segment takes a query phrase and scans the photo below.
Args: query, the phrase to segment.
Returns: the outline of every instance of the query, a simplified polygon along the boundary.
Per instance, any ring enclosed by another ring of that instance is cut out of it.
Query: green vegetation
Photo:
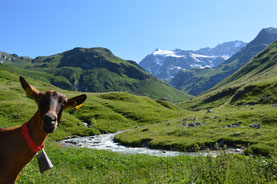
[[[213,90],[191,101],[174,104],[166,100],[158,99],[154,100],[145,96],[137,96],[126,92],[86,93],[88,98],[79,111],[73,108],[66,110],[63,114],[61,123],[56,132],[50,135],[46,144],[46,150],[55,167],[42,175],[39,172],[36,159],[34,159],[25,167],[20,175],[18,183],[173,183],[277,183],[277,165],[276,161],[277,143],[277,117],[276,68],[276,42],[255,58],[248,64]],[[70,86],[75,79],[81,80],[82,69],[71,65],[60,68],[56,68],[60,63],[62,56],[52,56],[51,60],[45,61],[46,57],[36,58],[37,62],[30,66],[33,70],[12,67],[0,64],[0,127],[10,127],[22,124],[31,118],[37,108],[33,100],[26,97],[18,79],[19,75],[24,75],[28,82],[40,90],[58,90],[69,98],[81,94],[80,92],[63,90],[51,85],[53,82]],[[245,153],[253,156],[231,155],[226,155],[224,151],[217,158],[207,157],[191,157],[183,156],[163,158],[144,155],[130,155],[80,148],[66,148],[55,142],[69,136],[85,136],[130,129],[116,136],[116,140],[124,144],[140,146],[143,144],[153,148],[159,148],[186,151],[196,151],[209,148],[214,149],[230,147],[245,148]],[[52,72],[63,73],[63,75],[51,74],[50,70],[42,70],[42,65],[49,63],[53,64],[46,67],[53,67]],[[262,125],[259,129],[249,127],[254,123]],[[228,125],[237,123],[241,122],[240,126],[228,128]],[[188,128],[193,123],[202,125]],[[41,71],[34,69],[34,65],[38,65]],[[90,128],[86,127],[82,122],[90,124]],[[94,69],[103,72],[107,71],[100,69]],[[154,82],[148,89],[154,86]],[[118,64],[115,60],[113,64]],[[258,157],[262,155],[267,157]]]
[[[112,52],[104,48],[76,48],[59,54],[51,55],[53,56],[38,57],[32,60],[30,58],[23,60],[25,58],[3,53],[5,59],[4,64],[16,67],[17,72],[25,75],[26,69],[32,72],[26,72],[33,78],[38,75],[40,80],[42,80],[63,89],[74,91],[93,92],[118,92],[118,91],[131,93],[137,95],[149,96],[149,97],[157,99],[164,99],[175,102],[178,101],[183,101],[193,97],[174,88],[167,83],[147,73],[134,62],[130,61],[126,61],[113,55]]]
[[[172,183],[264,183],[276,183],[277,166],[276,157],[270,159],[245,157],[237,155],[227,155],[222,152],[221,156],[216,158],[208,157],[198,157],[196,158],[184,156],[172,157],[156,157],[144,155],[127,155],[105,151],[92,150],[84,148],[64,148],[54,144],[48,144],[46,150],[48,155],[55,167],[41,175],[38,169],[37,160],[33,159],[23,170],[19,178],[18,183],[95,183],[103,184],[118,183],[134,184],[151,183],[161,184]]]
[[[195,74],[185,78],[177,78],[171,82],[173,86],[192,95],[198,95],[210,89],[227,77],[231,75],[242,67],[256,55],[277,39],[277,34],[274,32],[271,33],[269,29],[263,29],[254,40],[251,41],[247,46],[243,48],[237,53],[227,60],[221,64],[214,68],[198,69],[195,70]],[[180,74],[180,77],[183,77],[184,74]]]
[[[277,115],[277,107],[275,103],[277,103],[277,72],[277,41],[269,46],[238,71],[210,91],[199,97],[187,102],[178,103],[178,106],[182,109],[190,110],[188,112],[184,112],[183,116],[173,120],[166,121],[156,124],[148,125],[122,133],[116,136],[117,140],[127,145],[140,145],[147,142],[150,147],[170,149],[185,151],[193,151],[227,145],[228,146],[248,148],[245,151],[246,154],[258,154],[267,155],[277,151]],[[241,122],[240,126],[232,128],[226,128],[228,125],[237,123]],[[251,128],[250,125],[255,123],[261,125],[260,129]],[[193,123],[199,123],[202,125],[195,127],[187,127]],[[213,110],[209,114],[208,110]]]
[[[120,92],[114,92],[110,93],[86,93],[88,98],[80,110],[70,109],[63,114],[60,126],[57,131],[50,137],[56,140],[60,140],[68,136],[82,136],[99,134],[101,132],[113,132],[126,129],[145,124],[157,123],[164,120],[181,116],[182,112],[179,108],[168,102],[160,100],[156,101],[148,97],[142,96],[136,96],[131,94]],[[0,65],[0,101],[0,127],[9,127],[22,124],[26,121],[30,119],[37,109],[35,102],[31,99],[27,98],[19,82],[19,75],[9,67],[4,65]],[[68,96],[68,98],[78,95],[80,92],[72,92],[59,89],[47,83],[27,77],[26,79],[39,90],[43,91],[48,90],[56,90]],[[25,76],[31,76],[37,72],[24,72]],[[83,121],[91,125],[91,128],[88,128],[83,125],[82,121]],[[35,74],[35,78],[39,78]]]
[[[257,83],[262,86],[262,83],[266,84],[276,81],[277,73],[277,41],[276,41],[270,45],[260,53],[256,56],[242,68],[231,76],[227,78],[217,85],[214,89],[221,88],[219,87],[226,86],[234,86],[245,85],[246,83],[250,84]]]
[[[266,155],[277,151],[277,126],[276,119],[277,109],[272,107],[271,105],[256,105],[251,111],[251,107],[233,107],[229,106],[212,109],[212,113],[207,113],[207,110],[200,110],[196,112],[188,112],[183,114],[183,116],[176,119],[151,125],[146,125],[117,135],[115,139],[122,143],[128,145],[140,146],[148,140],[149,147],[164,149],[186,151],[196,151],[209,148],[211,149],[215,149],[219,146],[223,147],[224,145],[241,148],[247,148],[245,153],[252,153]],[[227,125],[236,123],[237,122],[242,122],[242,125],[234,128],[226,128]],[[261,128],[259,129],[251,128],[250,125],[254,123],[261,123]],[[201,126],[193,127],[188,127],[188,124],[199,123],[203,124]]]

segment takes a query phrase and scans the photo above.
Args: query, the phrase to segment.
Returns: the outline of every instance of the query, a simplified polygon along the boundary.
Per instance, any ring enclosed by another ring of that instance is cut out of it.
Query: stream
[[[101,150],[107,150],[115,152],[117,152],[125,154],[143,154],[155,156],[164,156],[162,157],[173,156],[185,155],[192,156],[205,156],[210,155],[214,157],[218,155],[219,151],[215,150],[211,150],[207,151],[207,150],[195,152],[185,152],[173,151],[163,150],[153,149],[146,147],[128,147],[121,145],[121,144],[114,141],[114,137],[117,133],[118,134],[122,132],[118,132],[116,133],[102,134],[93,136],[85,137],[81,137],[66,139],[59,142],[61,144],[65,146],[84,147]],[[239,153],[242,151],[240,150],[231,148],[226,150],[229,153]]]

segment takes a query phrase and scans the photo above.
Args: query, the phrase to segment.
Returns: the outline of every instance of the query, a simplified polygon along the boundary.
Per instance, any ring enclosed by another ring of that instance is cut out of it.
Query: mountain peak
[[[270,28],[265,28],[261,30],[261,32],[265,32],[269,34],[276,34],[277,33],[277,29],[272,27],[268,27]]]
[[[101,47],[86,48],[80,47],[76,47],[72,49],[65,52],[66,53],[70,52],[77,53],[98,53],[96,52],[100,53],[98,52],[109,54],[109,55],[113,54],[109,49]]]
[[[252,44],[257,44],[255,43],[263,44],[267,44],[271,43],[277,39],[277,29],[272,27],[268,27],[270,28],[265,28],[261,30],[254,40],[249,43]]]

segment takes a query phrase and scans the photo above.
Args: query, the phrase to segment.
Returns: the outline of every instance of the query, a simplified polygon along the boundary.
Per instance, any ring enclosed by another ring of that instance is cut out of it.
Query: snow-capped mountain
[[[179,49],[171,50],[163,50],[159,49],[155,50],[152,54],[146,56],[139,64],[143,68],[148,72],[159,78],[169,82],[181,69],[205,68],[208,67],[215,67],[230,57],[237,52],[247,44],[241,41],[234,41],[232,42],[226,42],[218,45],[214,48],[208,48],[210,47],[200,49],[196,51],[189,50],[187,51]]]

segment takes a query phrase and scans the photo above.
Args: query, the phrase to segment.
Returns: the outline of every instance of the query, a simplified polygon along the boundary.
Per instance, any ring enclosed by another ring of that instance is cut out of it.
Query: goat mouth
[[[56,128],[54,127],[43,127],[44,131],[47,133],[53,133],[54,132]]]

